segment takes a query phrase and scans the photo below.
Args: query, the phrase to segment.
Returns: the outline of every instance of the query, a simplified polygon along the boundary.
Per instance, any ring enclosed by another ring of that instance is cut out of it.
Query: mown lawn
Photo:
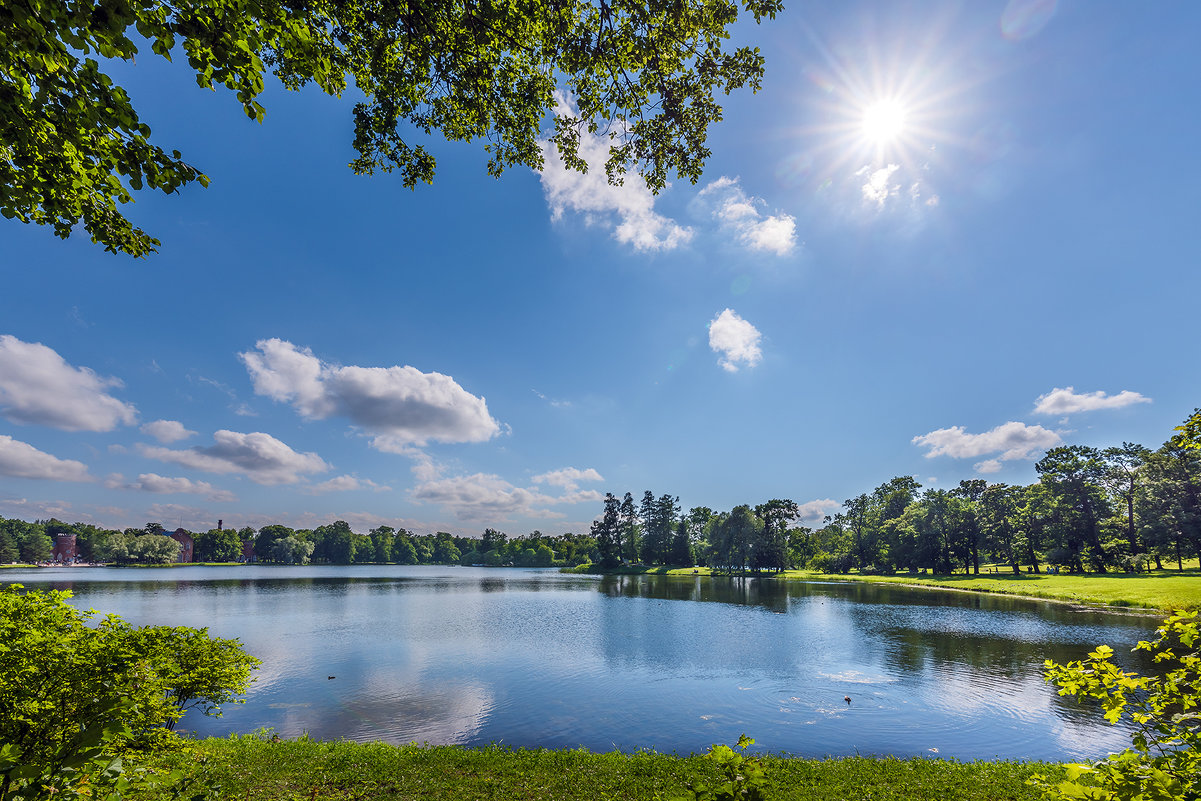
[[[847,581],[917,585],[967,591],[999,593],[1063,601],[1162,611],[1201,609],[1201,572],[1195,567],[1188,567],[1184,571],[1166,570],[1134,574],[1016,574],[1000,572],[975,576],[964,574],[944,576],[898,574],[890,576],[821,573],[809,571],[792,570],[779,574],[762,573],[763,578],[805,581]],[[666,568],[625,567],[613,572],[682,575],[708,575],[708,568]],[[574,571],[588,572],[588,565]]]
[[[221,797],[249,801],[280,801],[296,799],[430,799],[513,799],[578,801],[671,799],[685,792],[690,782],[714,783],[719,777],[714,764],[699,756],[682,757],[652,753],[593,753],[581,750],[511,750],[503,748],[470,749],[450,746],[395,746],[379,743],[322,742],[305,738],[273,742],[260,736],[199,740],[183,751],[160,759],[167,765],[203,771],[221,787]],[[1039,792],[1025,782],[1033,773],[1058,775],[1058,765],[1001,761],[962,763],[935,759],[855,758],[817,760],[765,757],[769,801],[906,801],[932,798],[941,801],[1011,801],[1040,799]]]

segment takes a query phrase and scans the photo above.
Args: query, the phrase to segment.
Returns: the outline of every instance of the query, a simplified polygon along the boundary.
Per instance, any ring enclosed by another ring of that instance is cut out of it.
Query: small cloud
[[[896,164],[890,164],[884,167],[871,171],[867,165],[857,172],[855,176],[867,175],[867,179],[861,188],[862,194],[865,202],[874,203],[877,207],[882,208],[890,197],[897,195],[900,189],[900,184],[893,184],[891,180],[893,175],[900,167]]]
[[[158,420],[141,425],[140,431],[153,437],[161,443],[168,444],[196,435],[196,431],[188,430],[181,422],[170,420]]]
[[[937,430],[912,438],[913,444],[927,448],[926,457],[949,456],[953,458],[970,458],[994,454],[1000,455],[976,464],[977,471],[982,473],[995,472],[1000,469],[1000,462],[1018,459],[1032,459],[1036,453],[1058,445],[1062,441],[1059,434],[1039,426],[1010,421],[981,434],[969,434],[960,425]]]
[[[120,425],[134,425],[138,412],[133,405],[119,400],[108,393],[109,389],[124,386],[120,379],[101,377],[87,367],[76,367],[69,364],[53,349],[43,344],[25,342],[10,335],[0,335],[0,411],[10,420],[17,423],[42,425],[68,431],[108,432]]]
[[[467,392],[452,377],[435,372],[425,373],[411,366],[374,367],[340,366],[321,361],[307,348],[299,348],[289,342],[274,338],[256,342],[256,350],[239,354],[253,381],[255,392],[281,402],[290,403],[302,417],[315,420],[339,415],[373,435],[372,446],[380,451],[404,454],[409,448],[425,446],[430,441],[453,443],[484,442],[503,432],[502,426],[489,414],[485,399]]]
[[[139,445],[138,450],[144,456],[207,472],[222,474],[239,473],[262,485],[290,484],[300,482],[300,475],[325,472],[331,468],[315,453],[299,453],[274,437],[263,432],[243,433],[226,430],[221,430],[214,433],[214,445],[207,447],[195,447],[185,450],[173,450],[168,448]]]
[[[993,458],[975,464],[974,468],[977,473],[984,474],[990,474],[999,472],[1002,468],[1002,463],[1000,459]]]
[[[804,524],[812,526],[821,523],[825,516],[841,508],[842,504],[832,499],[820,499],[806,502],[798,505],[799,510],[798,521]]]
[[[569,493],[578,489],[578,482],[583,481],[597,482],[605,480],[594,468],[581,469],[569,467],[538,475],[531,478],[536,483],[544,483],[560,487]]]
[[[160,494],[188,494],[205,495],[209,501],[224,503],[234,503],[238,498],[231,492],[217,488],[207,482],[195,481],[182,477],[167,477],[152,473],[143,473],[138,476],[136,481],[126,485],[124,489]],[[119,473],[109,479],[118,478]],[[106,486],[110,486],[107,479]]]
[[[762,335],[756,328],[733,311],[727,308],[711,321],[709,328],[709,345],[714,352],[720,354],[719,364],[728,372],[737,372],[741,366],[754,367],[763,358],[759,343]]]
[[[1057,388],[1037,398],[1034,413],[1045,415],[1068,415],[1081,412],[1120,408],[1139,403],[1152,403],[1151,399],[1133,391],[1125,390],[1111,396],[1102,391],[1087,393],[1075,393],[1072,386],[1064,388]]]
[[[739,187],[739,179],[723,176],[710,184],[700,191],[699,197],[710,196],[715,203],[712,214],[723,226],[736,232],[739,239],[748,249],[767,251],[783,256],[791,252],[796,246],[796,231],[795,218],[787,214],[764,215],[758,210],[765,203],[761,199],[749,196]]]
[[[540,177],[553,222],[558,221],[567,210],[582,214],[587,225],[599,224],[612,228],[614,237],[620,242],[644,251],[671,250],[687,243],[692,238],[693,231],[654,211],[655,198],[639,174],[625,175],[621,185],[609,184],[604,165],[609,156],[610,141],[607,136],[591,134],[585,131],[580,136],[578,154],[590,166],[586,174],[566,167],[553,143],[542,142],[544,165]],[[558,116],[575,117],[576,111],[564,97],[558,97]]]
[[[319,495],[334,492],[365,490],[369,489],[378,492],[390,491],[391,487],[381,485],[369,479],[360,479],[351,475],[342,475],[310,487],[305,493],[311,495]]]
[[[6,435],[0,435],[0,475],[18,478],[75,482],[88,482],[93,480],[86,465],[78,461],[60,459],[23,442]]]

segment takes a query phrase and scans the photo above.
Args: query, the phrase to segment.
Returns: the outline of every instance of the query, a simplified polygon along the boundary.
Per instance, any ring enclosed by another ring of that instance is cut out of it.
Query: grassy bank
[[[594,753],[577,750],[539,750],[477,749],[326,742],[304,739],[273,742],[251,736],[199,741],[183,752],[162,758],[169,766],[203,770],[222,787],[222,796],[249,801],[281,801],[295,799],[530,799],[596,801],[601,799],[649,801],[657,797],[671,798],[685,791],[690,782],[713,783],[719,775],[712,762],[699,756],[682,757],[649,753]],[[1034,800],[1041,796],[1024,782],[1033,773],[1055,774],[1058,767],[1040,763],[1002,762],[963,763],[929,759],[859,758],[808,760],[769,757],[765,759],[770,801],[840,801],[844,799],[969,801]]]
[[[780,580],[890,583],[967,591],[1005,594],[1060,601],[1162,611],[1201,609],[1201,573],[1194,567],[1181,572],[1168,570],[1134,574],[1028,574],[997,573],[975,576],[964,574],[937,576],[899,574],[888,576],[850,574],[831,574],[794,570],[778,574],[761,574],[765,578]],[[679,575],[694,575],[694,568],[664,568],[624,567],[611,572],[618,573],[647,573]],[[580,573],[603,572],[589,566],[571,569]],[[710,573],[706,567],[696,570],[701,576]]]

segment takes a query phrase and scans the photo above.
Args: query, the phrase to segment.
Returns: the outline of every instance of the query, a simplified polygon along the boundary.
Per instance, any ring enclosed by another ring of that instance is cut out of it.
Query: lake
[[[1127,735],[1042,682],[1042,661],[1080,659],[1097,644],[1108,643],[1121,655],[1152,634],[1159,618],[994,596],[850,583],[785,583],[767,579],[647,576],[599,577],[561,574],[554,570],[389,566],[242,567],[58,568],[3,571],[0,579],[35,589],[71,589],[77,606],[117,614],[132,623],[206,626],[215,636],[239,638],[264,663],[244,705],[228,705],[221,719],[189,714],[179,726],[205,736],[272,728],[281,735],[447,744],[699,752],[747,732],[763,750],[806,756],[883,755],[1066,760],[1095,757],[1126,747]]]

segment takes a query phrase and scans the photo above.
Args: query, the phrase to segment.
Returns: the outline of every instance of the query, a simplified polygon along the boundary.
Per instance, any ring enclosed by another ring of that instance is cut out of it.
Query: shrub
[[[207,715],[220,715],[220,704],[241,701],[235,697],[246,690],[258,660],[246,654],[237,640],[210,638],[206,630],[181,627],[132,627],[114,615],[106,616],[94,628],[87,625],[95,612],[80,612],[68,604],[70,592],[25,592],[16,584],[0,588],[0,756],[0,798],[8,798],[17,784],[61,776],[103,758],[111,761],[132,746],[147,748],[171,736],[168,731],[188,708],[197,708]]]
[[[1198,651],[1198,626],[1195,611],[1173,614],[1157,630],[1157,640],[1137,643],[1136,650],[1151,652],[1154,662],[1167,668],[1161,676],[1144,676],[1123,670],[1112,663],[1113,649],[1101,644],[1083,660],[1060,665],[1048,660],[1046,678],[1059,686],[1059,695],[1100,700],[1107,720],[1115,724],[1126,715],[1134,725],[1131,748],[1094,763],[1067,766],[1067,779],[1054,785],[1039,776],[1033,780],[1051,797],[1111,801],[1178,801],[1201,798],[1201,655]]]

